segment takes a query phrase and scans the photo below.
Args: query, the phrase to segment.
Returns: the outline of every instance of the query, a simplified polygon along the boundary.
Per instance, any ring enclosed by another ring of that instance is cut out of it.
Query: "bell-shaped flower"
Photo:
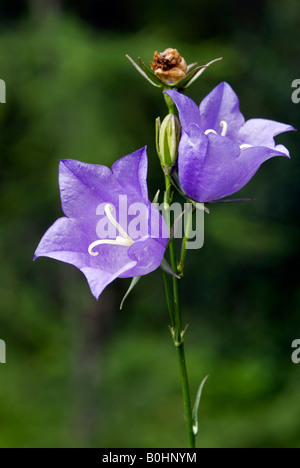
[[[221,199],[238,191],[249,182],[264,161],[276,156],[282,156],[289,157],[289,152],[284,146],[275,144],[274,137],[283,132],[294,130],[292,126],[266,119],[251,119],[246,122],[239,108],[239,99],[228,83],[223,82],[216,87],[204,98],[199,107],[189,98],[174,90],[165,91],[176,104],[179,114],[182,130],[178,158],[178,174],[181,187],[188,197],[199,202],[206,202]]]
[[[116,161],[111,168],[101,165],[88,164],[73,160],[62,160],[59,166],[59,181],[62,209],[66,217],[59,218],[48,230],[43,237],[35,253],[35,258],[42,256],[53,258],[74,265],[84,273],[94,296],[98,299],[103,289],[117,277],[135,277],[145,275],[156,269],[162,262],[169,233],[164,220],[148,199],[147,181],[147,150],[143,148]]]

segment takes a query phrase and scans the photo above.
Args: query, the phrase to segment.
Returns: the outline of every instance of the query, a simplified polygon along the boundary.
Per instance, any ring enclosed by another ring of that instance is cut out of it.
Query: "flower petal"
[[[62,208],[65,215],[74,218],[95,216],[97,207],[101,203],[110,203],[117,207],[120,194],[126,194],[128,197],[128,203],[132,203],[136,200],[148,200],[148,196],[146,179],[147,175],[147,157],[146,148],[141,149],[120,159],[112,166],[112,170],[105,166],[101,165],[89,164],[74,160],[64,160],[60,162],[59,169],[59,180]]]
[[[249,144],[253,146],[262,146],[271,148],[275,148],[275,144],[274,137],[282,133],[290,131],[295,131],[294,127],[278,122],[270,120],[262,119],[257,118],[246,121],[239,131],[239,138],[240,144]],[[282,149],[285,154],[289,154],[287,149],[281,146],[281,151]]]
[[[202,101],[199,108],[200,110],[200,128],[204,131],[211,129],[215,130],[219,135],[221,132],[220,122],[225,121],[228,125],[226,136],[230,138],[234,138],[241,126],[244,124],[245,120],[239,108],[239,100],[236,94],[228,83],[222,82],[209,93]]]
[[[200,187],[202,178],[202,167],[205,160],[209,140],[207,136],[203,133],[197,125],[192,124],[187,127],[188,133],[182,132],[182,134],[179,146],[178,169],[178,173],[181,187],[188,196],[194,200],[198,200]]]
[[[230,140],[214,134],[205,135],[198,129],[198,138],[196,144],[188,138],[184,139],[180,145],[179,150],[179,176],[181,185],[186,194],[192,199],[200,202],[204,202],[219,198],[219,194],[230,182],[233,176],[233,166],[240,153],[239,147]]]
[[[65,215],[73,218],[94,216],[99,203],[111,201],[111,195],[118,192],[119,185],[114,178],[110,169],[105,166],[84,163],[79,161],[68,159],[70,160],[62,160],[59,165],[59,180],[62,208]]]
[[[132,261],[136,261],[136,266],[121,275],[123,277],[143,276],[153,271],[159,267],[163,258],[165,251],[165,247],[157,240],[150,237],[146,237],[134,243],[128,250],[128,255]]]
[[[102,245],[98,247],[99,255],[95,257],[88,253],[89,244],[95,240],[90,237],[92,230],[86,221],[71,219],[65,217],[57,220],[47,231],[43,237],[35,253],[34,258],[44,256],[65,262],[74,265],[85,274],[89,282],[90,287],[95,297],[99,296],[106,285],[125,271],[129,270],[135,266],[135,261],[128,257],[127,253],[128,249],[124,246],[108,245]],[[94,282],[97,277],[98,285]]]
[[[239,173],[234,186],[234,191],[231,190],[223,195],[222,197],[230,195],[241,189],[241,188],[247,184],[257,171],[262,164],[269,159],[279,156],[288,157],[285,153],[278,151],[275,149],[263,147],[254,147],[242,150],[237,160],[237,165],[239,168]]]
[[[112,172],[115,177],[121,186],[126,189],[126,193],[132,188],[134,192],[138,193],[141,196],[138,198],[143,198],[147,203],[148,199],[147,178],[148,160],[146,151],[146,147],[145,147],[131,154],[120,159],[113,164],[112,168]]]
[[[81,269],[86,277],[92,293],[98,301],[99,297],[108,284],[109,284],[117,278],[123,276],[121,275],[131,267],[135,265],[133,261],[132,263],[121,268],[117,272],[112,273],[105,271],[99,269],[86,267]]]
[[[82,230],[80,221],[64,217],[58,219],[46,232],[42,238],[35,252],[34,259],[41,256],[44,256],[57,259],[69,263],[71,263],[80,268],[86,265],[89,260],[88,247],[89,243],[83,230]]]
[[[181,93],[174,90],[169,90],[164,93],[169,95],[173,100],[177,108],[179,113],[180,121],[183,130],[188,134],[188,129],[190,124],[194,124],[201,125],[199,110],[197,106],[194,101]]]
[[[179,162],[179,174],[181,185],[183,189],[189,197],[199,202],[206,202],[223,198],[239,191],[242,187],[248,183],[263,162],[275,156],[286,156],[285,154],[270,148],[258,147],[249,148],[240,151],[239,146],[235,144],[228,138],[213,134],[208,134],[208,144],[204,155],[200,153],[198,148],[194,151],[190,140],[187,136],[180,145]],[[201,148],[201,142],[199,137],[198,147]]]

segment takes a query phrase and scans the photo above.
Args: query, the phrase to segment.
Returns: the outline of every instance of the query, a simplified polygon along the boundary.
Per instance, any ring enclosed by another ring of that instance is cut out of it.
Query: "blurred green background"
[[[121,299],[129,284],[129,280],[118,280],[107,288],[97,303],[93,298],[83,275],[72,266],[44,258],[32,263],[33,254],[42,235],[61,213],[57,179],[59,159],[72,158],[91,163],[111,165],[114,160],[147,144],[149,159],[149,193],[154,196],[163,181],[154,147],[154,119],[166,112],[160,91],[143,80],[125,58],[125,53],[149,63],[155,51],[175,46],[189,63],[196,61],[200,64],[223,55],[224,60],[212,66],[188,91],[188,95],[198,102],[220,81],[227,80],[240,97],[242,111],[246,118],[261,117],[282,121],[300,129],[299,106],[291,102],[292,80],[299,78],[300,20],[298,0],[215,1],[173,0],[145,2],[112,0],[106,3],[89,0],[70,1],[56,0],[0,1],[0,76],[7,84],[7,104],[0,104],[0,276],[0,337],[7,343],[7,364],[0,366],[0,447],[171,447],[185,447],[186,437],[176,355],[170,336],[161,273],[157,271],[142,279],[122,311],[118,310]],[[214,206],[206,217],[205,246],[188,256],[186,277],[181,283],[184,308],[184,322],[189,324],[186,349],[193,399],[202,378],[209,373],[201,404],[198,443],[200,447],[300,447],[300,367],[291,362],[291,341],[300,337],[299,236],[300,171],[298,135],[294,133],[280,136],[277,141],[289,147],[293,159],[276,158],[266,163],[239,195],[257,198],[252,204]]]

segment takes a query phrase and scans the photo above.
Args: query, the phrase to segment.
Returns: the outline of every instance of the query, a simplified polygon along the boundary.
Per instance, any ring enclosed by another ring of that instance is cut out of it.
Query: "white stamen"
[[[222,126],[222,131],[221,136],[226,136],[228,128],[228,125],[226,121],[222,120],[220,123],[221,128]]]
[[[221,120],[223,121],[220,121],[220,125],[222,128],[221,136],[226,136],[228,129],[228,124],[225,120]],[[253,145],[247,144],[243,144],[239,146],[241,150],[253,147]],[[215,130],[211,129],[209,129],[205,131],[205,135],[208,135],[209,133],[213,133],[217,135],[218,134]]]
[[[209,129],[205,131],[205,135],[208,135],[209,133],[213,133],[217,135],[217,132],[216,131],[212,129]]]
[[[105,244],[124,246],[129,247],[135,242],[131,238],[126,232],[120,225],[112,215],[113,207],[109,204],[107,204],[104,209],[107,216],[110,221],[117,229],[121,235],[116,237],[116,239],[107,239],[99,240],[95,241],[89,245],[88,251],[91,256],[97,256],[99,252],[93,252],[94,247]]]
[[[113,208],[112,205],[108,204],[107,204],[104,209],[105,212],[108,218],[111,222],[117,229],[124,238],[129,240],[133,242],[131,238],[129,237],[127,233],[120,225],[115,219],[112,215]]]
[[[94,242],[89,246],[88,251],[91,256],[97,256],[98,254],[98,252],[93,252],[94,247],[105,244],[114,245],[124,246],[129,247],[133,244],[133,241],[131,241],[128,239],[122,238],[124,237],[117,236],[117,238],[115,240],[111,239],[99,240]]]

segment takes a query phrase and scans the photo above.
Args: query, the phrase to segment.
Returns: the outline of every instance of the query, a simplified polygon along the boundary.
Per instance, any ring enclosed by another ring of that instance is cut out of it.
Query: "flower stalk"
[[[180,303],[179,278],[173,276],[171,288],[171,278],[164,272],[164,281],[166,298],[170,316],[171,326],[171,333],[177,353],[183,400],[189,448],[195,448],[195,435],[193,429],[192,409],[190,395],[187,369],[185,356],[184,343],[184,339],[185,331],[182,326],[182,319]],[[169,177],[165,174],[165,209],[168,209],[172,201],[173,196],[171,183]],[[171,266],[176,275],[180,274],[178,267],[174,240],[172,240],[169,245]],[[171,231],[172,221],[168,215],[169,228]],[[182,257],[179,262],[180,266],[183,261]]]

